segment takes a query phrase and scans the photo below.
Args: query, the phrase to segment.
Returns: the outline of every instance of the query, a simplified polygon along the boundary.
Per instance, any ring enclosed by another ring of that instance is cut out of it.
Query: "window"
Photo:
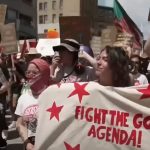
[[[62,17],[64,15],[61,13],[60,12],[59,17]]]
[[[63,0],[60,0],[59,8],[62,9],[63,7]]]
[[[44,33],[47,33],[48,31],[48,29],[44,29]]]
[[[56,1],[54,0],[52,2],[52,9],[55,10],[56,8]]]
[[[41,16],[43,15],[39,16],[39,24],[43,24],[43,16]]]
[[[109,7],[113,7],[113,0],[99,0],[98,3],[99,6]]]
[[[48,20],[48,16],[46,15],[43,15],[39,16],[39,24],[43,24],[47,22]]]
[[[42,10],[43,8],[43,3],[39,3],[39,10]]]
[[[7,19],[12,20],[16,20],[17,18],[17,12],[16,11],[12,9],[8,9],[7,12]]]
[[[46,15],[44,15],[44,22],[45,24],[48,20],[48,16]]]
[[[56,21],[56,14],[53,14],[52,17],[52,22],[55,23]]]
[[[22,1],[28,5],[32,5],[33,1],[31,0],[24,0]]]
[[[25,14],[21,14],[19,15],[20,23],[21,24],[26,25],[30,25],[31,27],[32,18],[29,16],[23,15]]]
[[[44,2],[44,10],[47,10],[47,2]]]

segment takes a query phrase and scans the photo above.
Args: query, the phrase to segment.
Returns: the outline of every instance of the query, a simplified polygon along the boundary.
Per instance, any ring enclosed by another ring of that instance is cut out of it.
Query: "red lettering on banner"
[[[142,125],[142,119],[143,115],[141,114],[136,114],[133,119],[133,124],[135,128],[140,128]]]
[[[135,147],[140,148],[141,146],[142,131],[131,130],[130,132],[125,130],[122,130],[115,128],[103,126],[99,126],[97,127],[93,125],[92,125],[88,133],[88,136],[94,138],[96,138],[100,140],[105,140],[105,141],[114,143],[122,145],[124,144],[125,145],[131,145]]]
[[[118,136],[120,133],[120,129],[113,128],[115,129],[113,129],[112,138],[112,142],[118,144],[119,142],[119,136]]]
[[[150,116],[143,117],[143,115],[141,114],[136,114],[133,118],[133,124],[135,128],[139,128],[144,127],[146,129],[150,129]]]
[[[105,132],[104,133],[100,131],[102,131],[104,130],[105,131],[104,128],[105,129],[107,128],[104,126],[99,126],[97,129],[97,138],[100,139],[100,140],[105,138]]]
[[[93,118],[91,114],[90,116],[90,112],[93,111],[93,108],[87,108],[87,110],[85,116],[85,117],[88,122],[92,122],[93,120]]]
[[[140,148],[141,148],[141,144],[142,136],[142,131],[139,131],[138,139],[138,143],[137,147]]]
[[[75,113],[75,118],[78,119],[80,119],[78,117],[79,115],[81,106],[76,106]]]
[[[126,144],[126,145],[130,145],[130,142],[134,141],[133,142],[133,146],[136,146],[136,137],[135,139],[136,135],[136,130],[132,130],[131,134]]]
[[[128,126],[127,121],[127,117],[130,115],[128,113],[117,111],[116,124],[114,125],[119,126],[129,127]]]
[[[128,135],[127,131],[123,130],[120,130],[120,134],[119,138],[120,140],[119,144],[121,144],[121,145],[126,143],[128,136]]]
[[[106,120],[106,114],[108,114],[108,110],[105,110],[103,109],[101,110],[102,114],[101,121],[102,119],[102,124],[105,124]]]
[[[95,109],[94,112],[94,123],[96,123],[100,124],[101,120],[101,116],[100,118],[101,114],[101,113],[100,109]]]
[[[106,141],[110,142],[111,140],[111,132],[112,128],[111,127],[107,127],[106,130]]]
[[[116,113],[116,111],[112,110],[111,109],[109,113],[111,116],[111,120],[110,124],[113,125],[114,125]]]
[[[81,112],[81,119],[85,118],[84,117],[84,107],[82,105],[81,109],[82,107]]]
[[[92,125],[88,133],[88,136],[96,137],[96,130],[94,125]]]
[[[145,129],[150,129],[150,116],[146,116],[148,117],[145,117],[143,121],[143,126],[144,124]]]
[[[129,118],[129,113],[125,112],[123,112],[112,110],[109,111],[104,109],[100,109],[89,107],[87,108],[83,106],[76,106],[75,114],[75,118],[78,119],[82,120],[84,119],[88,122],[93,122],[99,124],[105,124],[106,122],[106,118],[108,121],[107,117],[108,119],[109,117],[110,125],[120,126],[123,127],[127,127],[129,126],[127,122],[128,116]]]
[[[75,114],[75,118],[79,120],[83,120],[87,122],[92,122],[96,124],[91,126],[89,131],[88,132],[88,136],[93,138],[97,138],[99,140],[103,140],[117,144],[123,145],[131,145],[138,148],[141,148],[142,136],[142,131],[140,130],[131,130],[131,128],[125,130],[125,128],[121,129],[119,129],[116,127],[124,127],[128,128],[129,126],[128,122],[129,114],[128,112],[124,112],[113,110],[108,110],[95,108],[82,106],[76,106]],[[133,124],[129,124],[137,129],[141,128],[150,129],[150,116],[143,117],[143,115],[141,114],[137,114],[133,116]],[[99,125],[101,126],[96,126],[94,125]]]

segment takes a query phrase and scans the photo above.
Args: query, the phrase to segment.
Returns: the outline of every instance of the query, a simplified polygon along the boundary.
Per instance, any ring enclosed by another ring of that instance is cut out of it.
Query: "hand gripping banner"
[[[93,82],[84,83],[71,83],[55,85],[51,86],[42,93],[39,100],[39,114],[38,123],[35,146],[35,150],[101,150],[121,150],[119,149],[127,150],[131,149],[142,150],[149,150],[150,148],[150,90],[150,85],[146,85],[142,86],[125,88],[105,87],[98,84],[99,83]]]

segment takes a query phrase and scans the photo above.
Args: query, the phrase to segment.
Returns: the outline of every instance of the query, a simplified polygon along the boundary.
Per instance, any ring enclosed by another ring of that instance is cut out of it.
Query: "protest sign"
[[[5,23],[5,19],[7,6],[8,5],[0,4],[0,25],[3,25]]]
[[[38,52],[39,53],[43,56],[53,56],[54,55],[53,46],[61,45],[60,44],[60,38],[53,38],[55,39],[51,38],[53,39],[39,39],[38,43],[36,47],[36,48]]]
[[[63,39],[70,38],[74,39],[83,44],[88,45],[89,45],[89,41],[91,40],[90,27],[90,23],[88,18],[79,16],[66,16],[68,17],[64,16],[66,17],[60,17],[59,24],[60,22],[60,38]]]
[[[15,24],[13,23],[8,23],[10,24],[3,25],[2,24],[0,28],[1,40],[0,47],[3,47],[3,52],[6,54],[10,54],[17,53],[18,51],[18,47],[16,37],[16,33]]]
[[[126,150],[130,149],[149,150],[150,128],[150,85],[139,86],[126,88],[104,87],[95,82],[84,83],[68,83],[50,86],[47,90],[44,91],[40,97],[39,102],[39,117],[37,131],[36,136],[35,149],[38,150],[61,150],[101,150],[119,150],[121,149]]]

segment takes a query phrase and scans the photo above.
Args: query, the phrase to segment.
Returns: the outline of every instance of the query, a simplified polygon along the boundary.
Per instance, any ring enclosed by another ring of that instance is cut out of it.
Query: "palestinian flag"
[[[117,0],[114,0],[114,9],[113,7],[114,11],[115,19],[115,24],[119,32],[128,33],[133,35],[135,39],[133,46],[134,47],[138,48],[142,48],[142,43],[143,35],[142,33],[137,26],[128,15],[125,10],[124,10],[120,4]]]

